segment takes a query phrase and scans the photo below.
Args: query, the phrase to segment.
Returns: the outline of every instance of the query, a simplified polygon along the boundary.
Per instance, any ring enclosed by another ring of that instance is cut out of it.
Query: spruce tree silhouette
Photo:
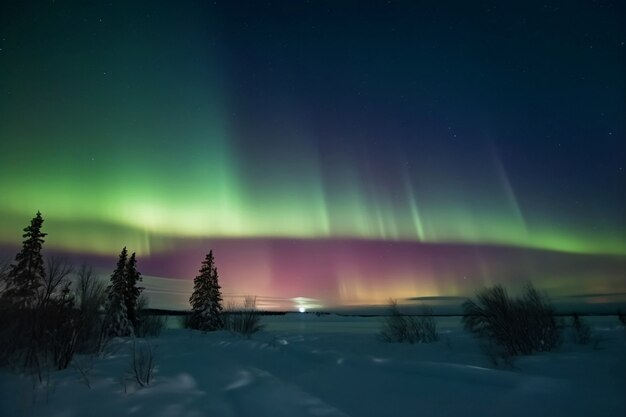
[[[217,268],[215,267],[213,254],[211,250],[203,262],[198,276],[194,277],[194,290],[190,298],[190,302],[192,309],[192,313],[190,321],[190,327],[196,329],[207,331],[215,330],[223,328],[223,322],[221,314],[223,309],[222,304],[221,288],[219,285]]]
[[[116,268],[111,276],[111,283],[107,289],[107,300],[105,308],[106,316],[105,333],[109,336],[126,336],[134,334],[132,324],[129,320],[127,311],[125,295],[127,291],[127,272],[128,254],[125,246],[119,256]]]
[[[15,259],[16,263],[11,265],[7,275],[7,279],[6,288],[2,297],[4,301],[18,308],[31,308],[35,306],[37,291],[43,286],[45,275],[44,262],[41,253],[42,246],[44,242],[44,238],[47,234],[42,232],[41,229],[44,221],[39,210],[36,215],[31,221],[30,225],[24,229],[24,238],[22,250],[16,255]]]
[[[137,304],[137,301],[143,289],[142,287],[137,287],[137,282],[142,281],[142,277],[136,268],[137,261],[136,260],[136,254],[132,253],[126,265],[125,278],[126,285],[125,286],[124,296],[128,320],[129,320],[135,329],[138,325]]]

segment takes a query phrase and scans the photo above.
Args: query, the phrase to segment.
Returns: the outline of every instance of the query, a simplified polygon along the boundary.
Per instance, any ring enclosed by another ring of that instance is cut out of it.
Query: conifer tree
[[[143,289],[142,287],[137,287],[137,282],[142,280],[141,274],[136,270],[136,254],[132,253],[127,263],[125,278],[126,283],[125,288],[124,295],[127,314],[128,319],[135,328],[138,326],[137,305],[138,298]]]
[[[127,272],[128,254],[125,246],[119,256],[116,268],[111,276],[111,284],[107,287],[106,317],[104,333],[109,336],[127,336],[133,334],[133,327],[128,318],[125,295],[127,288]]]
[[[221,289],[219,285],[217,269],[214,264],[214,258],[211,250],[203,262],[198,276],[194,277],[194,290],[190,298],[190,302],[192,309],[192,313],[190,321],[190,327],[205,331],[217,330],[224,327],[221,314],[223,308],[222,303]]]
[[[44,262],[41,253],[42,245],[47,234],[41,231],[43,220],[41,213],[38,211],[35,217],[31,220],[31,224],[24,229],[23,239],[24,238],[22,250],[16,255],[15,259],[16,263],[10,266],[7,276],[6,288],[2,296],[6,302],[19,308],[30,308],[35,306],[37,292],[43,286],[45,275]]]
[[[126,275],[128,259],[128,254],[125,246],[120,253],[116,268],[112,274],[110,279],[111,283],[108,288],[109,294],[113,293],[121,295],[122,297],[126,290]]]

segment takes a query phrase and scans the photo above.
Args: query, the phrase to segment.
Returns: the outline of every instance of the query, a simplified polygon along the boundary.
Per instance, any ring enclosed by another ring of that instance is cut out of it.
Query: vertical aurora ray
[[[494,149],[493,154],[493,161],[495,168],[496,179],[498,178],[506,200],[511,211],[522,229],[527,233],[525,221],[517,198],[515,194],[515,191],[509,179],[505,169],[500,159]]]
[[[425,238],[424,229],[420,215],[417,202],[414,194],[413,187],[409,178],[408,170],[405,166],[404,173],[404,184],[406,192],[412,220],[415,228],[415,231],[420,242],[423,242]]]

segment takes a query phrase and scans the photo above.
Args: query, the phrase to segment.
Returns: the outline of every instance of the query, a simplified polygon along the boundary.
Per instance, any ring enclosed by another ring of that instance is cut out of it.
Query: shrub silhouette
[[[591,329],[585,320],[583,320],[577,313],[573,313],[572,322],[571,327],[573,331],[573,339],[574,343],[584,345],[591,343]]]
[[[256,297],[252,296],[246,296],[243,302],[243,307],[233,303],[227,306],[226,311],[222,313],[223,317],[224,328],[231,331],[242,334],[248,338],[253,334],[263,329],[260,315],[256,308]]]
[[[135,328],[135,335],[139,337],[158,337],[166,327],[167,323],[167,317],[162,315],[153,314],[148,311],[149,301],[147,296],[141,295],[137,301],[137,324]]]
[[[464,315],[463,319],[464,327],[484,342],[484,347],[497,365],[500,359],[506,362],[515,356],[550,351],[559,346],[562,341],[562,327],[554,317],[554,310],[549,300],[540,294],[532,285],[528,284],[520,297],[512,298],[502,286],[498,285],[480,290],[476,296],[476,301],[469,299],[463,305]]]
[[[99,352],[103,346],[107,342],[103,330],[104,321],[102,315],[102,311],[106,298],[106,284],[98,278],[92,268],[83,264],[78,270],[75,288],[76,298],[76,306],[80,318],[80,322],[77,346],[77,351],[81,353],[92,353]]]
[[[435,318],[434,320],[432,309],[424,306],[421,317],[407,316],[402,314],[398,308],[396,300],[389,300],[389,315],[384,319],[380,335],[381,339],[386,342],[397,343],[407,342],[412,344],[415,343],[430,343],[438,340],[438,334]]]

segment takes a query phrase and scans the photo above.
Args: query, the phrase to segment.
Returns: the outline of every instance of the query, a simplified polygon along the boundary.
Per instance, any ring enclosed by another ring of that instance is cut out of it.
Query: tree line
[[[129,253],[125,246],[121,251],[115,268],[107,285],[98,279],[91,268],[86,266],[75,269],[67,263],[52,257],[44,259],[42,251],[47,233],[43,232],[44,218],[38,211],[28,226],[24,229],[22,247],[12,262],[0,265],[0,335],[3,342],[0,346],[0,365],[39,372],[47,366],[53,365],[60,370],[69,366],[75,353],[88,353],[101,352],[110,340],[116,337],[157,335],[166,324],[158,318],[143,313],[147,306],[147,299],[142,294],[144,288],[139,286],[143,275],[138,271],[136,253]],[[213,252],[209,251],[194,282],[194,290],[190,298],[191,314],[187,322],[187,327],[204,331],[210,331],[224,328],[222,297]],[[77,276],[74,283],[69,279],[72,275]]]

